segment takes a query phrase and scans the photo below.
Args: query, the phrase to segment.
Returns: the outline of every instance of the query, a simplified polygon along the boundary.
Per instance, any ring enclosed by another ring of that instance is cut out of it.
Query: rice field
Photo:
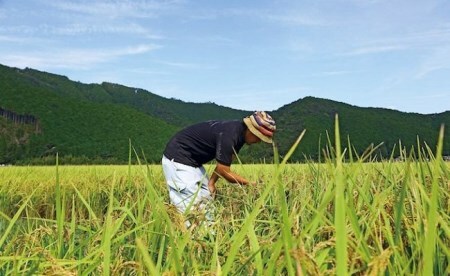
[[[442,132],[437,149],[423,148],[416,154],[401,148],[401,162],[391,159],[378,162],[371,162],[371,149],[360,157],[337,142],[324,150],[325,161],[321,163],[287,164],[289,156],[301,140],[301,136],[282,160],[275,160],[274,164],[233,165],[232,169],[250,179],[258,180],[257,186],[243,186],[230,184],[220,179],[217,185],[218,194],[214,203],[215,223],[208,227],[203,223],[203,213],[194,211],[186,215],[190,220],[199,223],[198,227],[186,230],[183,218],[169,203],[161,165],[94,166],[0,167],[0,275],[271,275],[449,275],[450,269],[450,164],[442,160]],[[205,166],[211,172],[213,166]]]

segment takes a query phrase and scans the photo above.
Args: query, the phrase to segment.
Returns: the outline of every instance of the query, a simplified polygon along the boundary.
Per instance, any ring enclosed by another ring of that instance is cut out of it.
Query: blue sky
[[[192,102],[214,102],[221,105],[247,110],[273,110],[306,96],[325,98],[363,107],[381,107],[427,114],[450,110],[450,0],[378,0],[234,1],[213,1],[175,0],[171,1],[123,0],[0,0],[0,64],[22,68],[28,67],[66,76],[73,80],[88,83],[112,82],[145,89],[162,96]]]

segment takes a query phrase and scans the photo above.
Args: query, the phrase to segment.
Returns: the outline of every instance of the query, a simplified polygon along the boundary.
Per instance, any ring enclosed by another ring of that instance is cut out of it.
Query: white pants
[[[170,200],[172,204],[174,204],[181,213],[187,213],[194,207],[204,209],[207,203],[211,201],[212,197],[208,187],[209,178],[204,167],[193,167],[178,163],[163,156],[162,161],[162,166],[168,187]],[[211,216],[207,210],[207,219],[211,221]]]

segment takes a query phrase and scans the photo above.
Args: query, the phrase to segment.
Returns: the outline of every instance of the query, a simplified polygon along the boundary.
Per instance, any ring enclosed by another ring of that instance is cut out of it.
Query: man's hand
[[[215,183],[209,182],[208,187],[209,190],[212,198],[214,199],[216,195],[216,190]]]
[[[214,173],[226,179],[228,182],[233,183],[238,183],[243,185],[247,185],[251,184],[251,182],[245,178],[231,171],[230,166],[228,166],[218,163],[215,169]]]

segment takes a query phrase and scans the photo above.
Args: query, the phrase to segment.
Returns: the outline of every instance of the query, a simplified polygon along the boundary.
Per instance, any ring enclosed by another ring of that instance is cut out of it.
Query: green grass
[[[212,227],[214,237],[202,227],[187,231],[184,226],[183,220],[169,203],[165,183],[160,165],[17,167],[0,167],[0,275],[46,274],[55,275],[155,275],[159,274],[230,275],[275,275],[286,274],[309,275],[380,274],[401,275],[432,274],[441,275],[450,274],[450,172],[450,164],[442,161],[440,142],[435,151],[425,147],[418,156],[400,146],[403,162],[396,162],[393,158],[380,162],[362,162],[372,159],[373,147],[360,157],[349,147],[341,149],[340,138],[326,146],[323,163],[287,164],[289,157],[302,138],[302,133],[289,153],[274,164],[233,165],[233,169],[250,179],[258,180],[258,186],[238,186],[219,179],[217,198],[214,203],[216,212],[216,222]],[[193,218],[201,219],[201,214],[187,214]]]

